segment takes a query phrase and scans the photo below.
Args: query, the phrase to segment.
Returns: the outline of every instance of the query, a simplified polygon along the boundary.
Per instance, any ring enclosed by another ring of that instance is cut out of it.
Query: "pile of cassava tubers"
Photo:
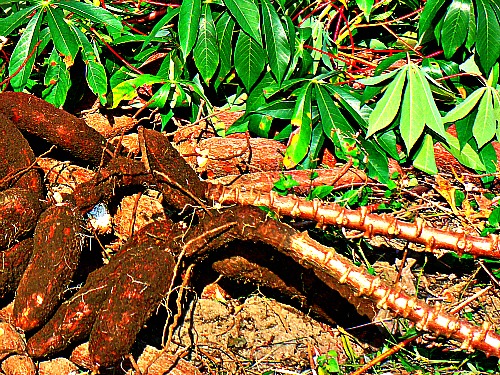
[[[90,337],[89,349],[94,369],[115,364],[128,353],[140,329],[188,267],[235,240],[266,243],[302,266],[354,304],[362,314],[375,307],[387,309],[414,322],[418,329],[457,339],[465,350],[480,350],[489,355],[500,356],[500,336],[487,324],[476,326],[445,311],[441,305],[431,306],[396,287],[388,286],[379,278],[354,265],[345,257],[277,219],[272,218],[257,206],[264,206],[275,212],[277,217],[287,216],[360,231],[367,237],[384,236],[421,244],[428,252],[443,249],[480,257],[499,258],[500,244],[497,236],[479,237],[429,227],[421,220],[403,222],[389,215],[372,214],[365,206],[355,211],[314,199],[309,201],[294,195],[280,196],[267,187],[252,187],[252,183],[224,186],[204,182],[176,151],[165,136],[153,130],[139,128],[140,158],[128,156],[120,144],[112,144],[83,121],[32,96],[20,93],[2,93],[0,97],[0,251],[2,262],[0,273],[0,298],[16,292],[13,313],[13,325],[29,334],[25,352],[34,359],[49,356]],[[153,221],[134,234],[105,264],[89,273],[84,285],[69,297],[67,289],[76,271],[84,244],[84,216],[98,204],[109,202],[120,192],[131,187],[138,189],[154,188],[163,194],[165,207],[172,211],[190,210],[196,224],[188,227],[182,222],[165,218]],[[40,137],[94,166],[96,171],[92,178],[76,186],[71,194],[64,194],[57,204],[44,193],[43,176],[37,165],[37,159],[21,131]],[[324,311],[298,287],[287,285],[263,266],[257,270],[251,259],[243,260],[237,265],[228,263],[218,271],[232,277],[242,277],[303,298],[303,303],[321,315]]]

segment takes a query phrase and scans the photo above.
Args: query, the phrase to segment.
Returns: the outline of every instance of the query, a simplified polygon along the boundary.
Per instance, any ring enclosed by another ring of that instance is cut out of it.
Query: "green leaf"
[[[399,72],[397,71],[399,70],[393,70],[393,71],[376,76],[368,77],[369,78],[358,79],[357,82],[361,83],[361,84],[370,86],[372,85],[376,85],[392,77]]]
[[[67,68],[71,67],[73,65],[75,57],[79,48],[75,34],[72,28],[69,27],[64,18],[63,12],[58,8],[46,7],[46,12],[48,24],[52,39],[55,46],[59,53],[65,56],[63,60]]]
[[[31,6],[23,9],[5,18],[0,18],[0,35],[6,37],[14,30],[19,26],[29,21],[28,15],[29,15],[36,9],[40,7],[40,5],[34,5],[36,6]]]
[[[461,119],[456,121],[455,125],[458,141],[459,139],[460,148],[463,148],[473,137],[472,130],[475,118],[477,114],[477,110],[473,110],[469,115]]]
[[[327,90],[320,85],[316,85],[315,90],[315,96],[320,114],[324,133],[325,133],[328,138],[332,139],[334,133],[337,129],[346,134],[354,135],[355,131],[339,110]]]
[[[33,68],[36,55],[34,52],[34,48],[38,40],[41,22],[44,12],[38,11],[31,19],[25,29],[12,53],[11,60],[9,64],[9,73],[11,76],[17,73],[11,80],[11,84],[15,92],[16,91],[21,91],[28,81],[30,75]],[[31,53],[32,55],[28,58]]]
[[[331,92],[338,101],[349,113],[358,124],[361,128],[368,128],[368,121],[370,116],[373,111],[369,106],[365,105],[361,100],[354,96],[351,92],[344,88],[338,86],[332,85],[327,85],[326,89]]]
[[[309,82],[297,90],[298,92],[297,100],[294,111],[293,116],[292,114],[291,124],[295,126],[300,127],[305,120],[305,123],[309,123],[312,121],[311,108],[311,82]]]
[[[432,138],[429,134],[426,134],[420,148],[417,152],[414,159],[413,164],[414,167],[423,171],[429,174],[437,174],[438,172],[435,160],[434,148]]]
[[[194,56],[195,64],[206,84],[208,84],[216,70],[219,63],[219,52],[215,27],[209,5],[207,4],[203,6],[202,14],[200,18],[198,38],[193,52]]]
[[[442,144],[444,148],[450,152],[460,163],[469,168],[473,169],[477,171],[484,171],[485,167],[481,161],[479,156],[475,150],[468,144],[461,148],[458,139],[450,134],[446,132],[446,144]]]
[[[180,47],[185,60],[195,44],[198,32],[199,22],[201,15],[201,0],[183,0],[180,7],[178,27],[179,31],[179,39]]]
[[[486,73],[489,73],[490,69],[500,56],[500,24],[488,0],[476,0],[477,13],[477,29],[476,50],[479,56],[481,65]]]
[[[367,21],[369,20],[370,15],[372,8],[374,4],[374,0],[356,0],[357,5],[363,12]]]
[[[301,164],[301,168],[306,169],[312,169],[317,167],[318,162],[320,159],[319,155],[325,141],[325,137],[323,129],[322,124],[316,124],[313,128],[308,152],[307,157],[303,160]]]
[[[137,96],[137,89],[146,84],[151,85],[157,83],[165,83],[165,80],[153,75],[148,74],[144,74],[135,78],[122,82],[116,86],[112,90],[112,108],[116,108],[121,100],[131,100]]]
[[[443,123],[452,123],[465,117],[471,112],[476,105],[487,89],[486,86],[478,89],[472,93],[462,102],[445,115],[443,119]]]
[[[445,2],[445,0],[428,0],[425,5],[424,9],[420,17],[419,24],[419,32],[420,36],[431,27],[434,18],[439,10]]]
[[[97,52],[80,29],[76,27],[72,26],[74,32],[79,45],[82,45],[82,58],[87,67],[86,76],[87,82],[92,92],[97,95],[102,105],[106,105],[107,83],[107,76],[103,65],[99,60],[99,56]]]
[[[369,118],[369,124],[367,133],[367,137],[390,125],[398,113],[401,101],[403,89],[406,77],[406,72],[408,68],[407,64],[405,67],[401,68],[393,80],[388,86],[382,98],[378,102],[375,108]]]
[[[216,29],[219,49],[220,63],[220,67],[218,76],[221,81],[230,71],[232,67],[232,63],[231,61],[233,49],[232,40],[235,23],[231,17],[228,12],[224,12],[219,18],[216,25]]]
[[[476,140],[478,144],[478,148],[480,148],[494,137],[496,130],[496,118],[494,112],[492,91],[490,91],[495,89],[488,88],[485,94],[480,100],[476,117],[473,128],[473,135]]]
[[[260,13],[257,6],[253,0],[223,0],[224,3],[238,23],[238,26],[250,36],[251,36],[256,43],[261,46],[262,42],[260,27]]]
[[[496,178],[494,174],[497,172],[497,162],[498,164],[497,155],[495,149],[492,143],[488,143],[481,149],[479,154],[480,160],[484,163],[486,173],[491,173],[491,176],[486,176],[481,179],[484,183],[493,182]]]
[[[332,192],[334,188],[333,186],[317,186],[313,188],[313,190],[307,195],[307,200],[311,200],[315,198],[322,199],[329,195]]]
[[[150,108],[163,108],[165,105],[167,101],[172,99],[172,93],[175,89],[175,85],[168,83],[166,84],[162,85],[152,96],[147,105],[149,109]]]
[[[416,77],[417,71],[412,64],[407,72],[408,82],[404,95],[401,111],[400,128],[401,135],[406,146],[408,154],[422,134],[425,126],[425,118],[422,114],[422,107],[420,99],[421,95],[416,91],[420,89],[417,85],[417,79]]]
[[[500,139],[500,92],[496,90],[492,90],[493,97],[494,117],[496,118],[497,138],[498,139]]]
[[[292,134],[290,141],[283,160],[283,165],[288,169],[293,167],[299,163],[307,154],[310,145],[312,132],[311,105],[311,94],[312,88],[310,82],[300,89],[291,123],[299,127]]]
[[[143,43],[141,48],[140,51],[143,51],[148,44],[153,40],[164,26],[168,23],[178,14],[179,14],[180,9],[178,8],[169,8],[166,13],[154,26],[150,33],[146,38]]]
[[[395,183],[390,179],[389,172],[388,163],[388,159],[386,155],[376,144],[376,143],[366,139],[361,141],[367,155],[367,160],[366,164],[368,169],[368,177],[376,179],[382,183],[386,184],[390,188],[395,188]]]
[[[442,38],[442,45],[446,59],[450,59],[459,47],[463,44],[466,39],[469,20],[470,10],[472,7],[472,0],[453,0],[452,4],[449,6],[446,14],[441,32]]]
[[[120,20],[107,10],[100,7],[77,1],[60,1],[56,4],[62,8],[67,10],[71,13],[74,13],[85,19],[97,24],[104,24],[113,38],[118,37],[123,31],[123,27]]]
[[[430,87],[425,75],[418,66],[411,64],[412,68],[415,72],[415,88],[413,92],[417,97],[417,99],[420,103],[420,107],[427,126],[440,136],[444,138],[446,137],[446,131],[445,131],[441,116],[432,95]]]
[[[260,137],[268,137],[272,122],[273,118],[269,115],[255,114],[251,114],[249,117],[248,129],[255,134]]]
[[[270,116],[273,118],[291,120],[294,113],[295,105],[295,101],[288,101],[281,99],[268,103],[255,109],[251,111],[253,112]]]
[[[271,71],[275,76],[278,82],[281,83],[285,74],[291,57],[290,48],[287,35],[277,12],[268,0],[261,0],[262,8],[264,37],[266,45],[266,50]]]
[[[68,91],[71,85],[70,75],[56,49],[54,48],[48,60],[48,67],[44,78],[44,82],[47,87],[42,94],[42,98],[56,107],[60,108],[65,103]]]
[[[244,32],[240,32],[239,34],[234,53],[234,63],[236,71],[248,92],[258,79],[264,68],[266,60],[265,52],[261,46],[254,41],[249,35]]]
[[[474,7],[473,5],[470,9],[469,13],[467,37],[466,39],[465,46],[470,52],[472,48],[472,47],[476,42],[476,30],[477,28],[476,23],[476,19]]]

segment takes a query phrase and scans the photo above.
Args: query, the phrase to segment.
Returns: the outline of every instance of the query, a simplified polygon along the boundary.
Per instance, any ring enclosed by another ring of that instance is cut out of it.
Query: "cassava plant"
[[[353,0],[339,3],[254,0],[227,0],[204,3],[200,0],[186,0],[162,8],[148,1],[137,5],[127,1],[108,5],[106,1],[54,1],[8,2],[1,6],[5,16],[0,23],[0,35],[10,38],[11,54],[5,74],[14,90],[30,90],[59,106],[64,104],[70,86],[79,84],[71,75],[73,63],[80,50],[89,87],[101,101],[115,107],[123,100],[131,100],[142,86],[153,87],[146,106],[159,109],[164,125],[175,115],[177,108],[190,106],[193,121],[199,112],[212,113],[213,106],[240,106],[246,114],[229,129],[216,128],[220,135],[249,130],[260,137],[272,137],[289,143],[283,164],[287,168],[307,168],[316,166],[320,151],[326,142],[333,144],[338,159],[353,160],[357,167],[366,168],[369,176],[393,187],[388,171],[388,158],[410,163],[425,172],[437,173],[434,146],[437,141],[465,166],[482,173],[495,173],[496,155],[490,141],[496,139],[500,107],[498,84],[500,47],[499,0],[398,0]],[[146,66],[153,59],[161,62],[153,71]],[[454,123],[456,132],[446,131]],[[493,177],[485,177],[488,184]]]

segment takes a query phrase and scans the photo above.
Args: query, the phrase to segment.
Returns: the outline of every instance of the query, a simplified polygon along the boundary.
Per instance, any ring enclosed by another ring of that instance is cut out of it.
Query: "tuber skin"
[[[5,92],[0,95],[0,112],[10,120],[20,129],[35,135],[63,148],[79,158],[90,162],[96,165],[109,161],[113,151],[105,138],[96,131],[88,126],[84,121],[34,96],[19,92]]]
[[[31,191],[17,188],[11,188],[0,192],[0,249],[4,249],[13,245],[18,240],[33,230],[37,222],[39,216],[42,210],[42,206],[36,193]]]
[[[155,221],[146,226],[127,242],[108,264],[96,270],[89,275],[84,286],[72,297],[61,305],[50,320],[27,341],[27,352],[35,358],[45,357],[56,353],[66,348],[71,344],[81,341],[91,335],[91,353],[95,363],[105,366],[115,363],[128,351],[138,330],[143,324],[127,324],[123,337],[114,335],[114,326],[122,319],[121,313],[115,313],[116,309],[120,311],[127,310],[138,314],[133,319],[149,315],[163,297],[163,290],[169,286],[172,275],[171,268],[175,263],[164,247],[163,236],[170,231],[173,225],[170,220]],[[137,277],[150,272],[158,279],[158,283],[152,284],[150,290],[142,290],[145,285],[134,283],[128,275]],[[135,310],[134,306],[143,296],[150,303]],[[110,293],[119,285],[123,299],[117,299]],[[148,297],[154,289],[156,298],[160,298],[157,304]],[[93,329],[95,322],[106,318],[107,323],[100,323],[98,328]],[[102,328],[105,324],[113,326],[112,331],[103,331]],[[138,290],[133,290],[135,284],[143,286]],[[129,300],[133,296],[141,298]],[[126,288],[131,288],[129,294]],[[155,274],[158,270],[162,274]]]
[[[84,239],[80,233],[83,223],[83,219],[75,208],[68,204],[53,205],[41,215],[35,230],[33,241],[33,256],[19,284],[13,310],[13,315],[16,326],[26,331],[32,330],[44,323],[49,315],[55,310],[77,267]]]
[[[2,261],[2,265],[0,269],[0,298],[4,297],[15,290],[18,285],[23,274],[31,258],[33,251],[33,238],[27,238],[8,249],[0,252],[0,258]]]
[[[31,191],[32,193],[41,197],[42,193],[42,181],[40,171],[34,168],[35,158],[33,151],[27,141],[16,127],[7,117],[0,113],[0,150],[3,150],[0,154],[0,189],[5,189],[13,187]]]

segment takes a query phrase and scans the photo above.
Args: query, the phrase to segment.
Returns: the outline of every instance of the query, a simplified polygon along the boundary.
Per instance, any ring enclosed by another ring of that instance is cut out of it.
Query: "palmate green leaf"
[[[183,0],[180,7],[178,27],[180,47],[185,60],[195,44],[198,33],[199,22],[201,15],[201,0]]]
[[[477,28],[476,49],[477,53],[479,56],[481,65],[486,73],[489,73],[490,69],[500,56],[500,23],[490,3],[490,0],[476,0],[477,14]]]
[[[13,51],[9,65],[9,73],[11,76],[18,72],[10,81],[14,91],[21,91],[25,86],[31,74],[33,67],[36,55],[33,51],[39,37],[40,27],[43,15],[42,11],[38,11],[30,20]],[[31,54],[33,55],[29,58],[27,57]]]
[[[412,64],[407,72],[408,83],[405,91],[401,110],[400,129],[401,135],[406,146],[408,154],[422,134],[425,127],[425,117],[422,111],[421,94],[417,92],[420,88],[417,83],[417,77],[416,79],[417,69]]]
[[[257,6],[253,0],[222,0],[236,21],[239,27],[249,35],[256,42],[262,47],[262,40],[260,26],[260,13]]]
[[[153,75],[147,74],[142,74],[137,77],[120,83],[113,88],[112,89],[112,108],[116,108],[121,100],[131,100],[137,96],[137,91],[142,85],[146,84],[150,85],[158,83],[165,83],[165,80],[159,77]]]
[[[419,32],[420,36],[431,27],[434,18],[441,7],[442,7],[446,0],[428,0],[425,4],[424,9],[420,17],[419,24]]]
[[[92,23],[105,25],[112,38],[120,36],[123,31],[123,27],[121,21],[108,11],[100,7],[78,1],[58,1],[57,5],[62,8],[81,17],[82,19],[91,21]]]
[[[301,88],[298,95],[294,113],[292,117],[291,124],[298,127],[292,134],[291,138],[283,159],[283,164],[287,169],[292,168],[302,161],[307,154],[310,145],[312,132],[312,124],[311,105],[312,100],[311,96],[312,92],[312,87],[310,82]]]
[[[453,0],[448,9],[443,22],[443,26],[441,31],[442,39],[442,45],[446,59],[450,59],[459,47],[465,42],[467,34],[469,21],[470,11],[473,6],[471,0]]]
[[[346,134],[354,135],[355,131],[348,122],[337,107],[334,101],[327,90],[320,85],[315,85],[315,98],[317,102],[322,124],[323,130],[327,137],[331,139],[333,138],[333,134],[337,129]]]
[[[63,61],[59,55],[58,51],[54,48],[48,60],[48,67],[44,78],[44,82],[47,87],[42,93],[42,98],[56,107],[62,107],[66,100],[69,89],[71,85],[70,74]]]
[[[271,71],[275,76],[278,82],[281,83],[285,74],[291,57],[290,48],[286,32],[282,24],[278,14],[272,5],[268,0],[261,0],[262,7],[263,27],[267,55]]]
[[[485,86],[476,90],[472,93],[462,102],[445,115],[443,119],[443,123],[452,123],[465,117],[472,111],[484,93],[487,89]]]
[[[205,4],[203,7],[202,14],[200,18],[198,37],[193,52],[195,64],[206,84],[208,84],[216,70],[219,63],[219,50],[217,40],[215,24],[214,24],[211,11],[209,5]]]
[[[233,19],[228,12],[224,12],[219,18],[216,25],[216,30],[218,42],[220,62],[220,66],[218,76],[219,80],[223,80],[227,75],[230,71],[232,67],[232,53],[233,51],[232,40],[235,23]]]
[[[266,62],[266,54],[262,47],[258,44],[245,32],[240,32],[239,34],[234,53],[234,65],[236,71],[248,92],[255,82],[256,82],[263,70]]]
[[[414,167],[423,171],[429,174],[437,174],[438,172],[436,163],[435,158],[432,136],[426,134],[423,141],[421,146],[417,152],[414,159],[413,164]]]
[[[493,101],[492,88],[487,88],[487,90],[480,100],[476,117],[472,131],[473,131],[473,135],[478,144],[478,148],[480,148],[485,144],[491,140],[495,136],[496,128],[496,122],[497,120],[494,113]]]
[[[34,5],[36,6],[31,6],[23,9],[7,17],[0,19],[0,35],[6,37],[14,30],[21,25],[29,21],[28,15],[29,15],[36,9],[40,7],[40,5]]]
[[[408,64],[402,68],[400,68],[398,73],[393,80],[388,86],[384,94],[375,107],[369,118],[369,124],[367,133],[367,137],[389,126],[396,116],[399,110],[404,84],[406,79],[406,75],[408,68]]]
[[[67,68],[71,67],[73,65],[75,57],[78,51],[79,47],[74,31],[68,25],[65,21],[62,10],[58,8],[46,7],[46,15],[50,32],[52,37],[52,40],[57,50],[61,54],[64,56],[63,60]]]
[[[436,133],[445,139],[446,133],[441,116],[432,95],[432,92],[429,83],[424,74],[419,67],[413,64],[410,64],[415,73],[415,88],[413,92],[417,97],[420,102],[420,107],[422,111],[422,115],[424,116],[426,125]]]

